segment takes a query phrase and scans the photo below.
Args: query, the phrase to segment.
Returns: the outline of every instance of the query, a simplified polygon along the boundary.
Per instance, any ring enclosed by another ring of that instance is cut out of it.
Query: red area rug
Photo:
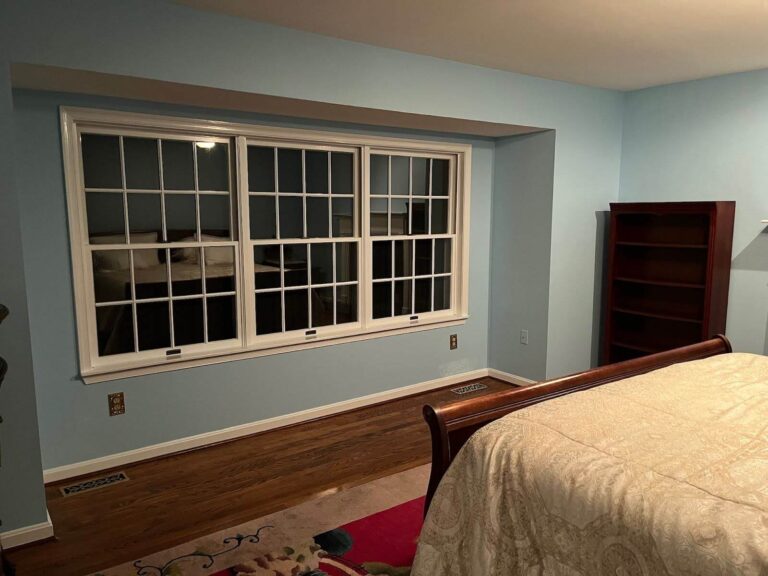
[[[314,536],[312,544],[300,543],[238,564],[215,573],[214,576],[361,576],[367,575],[408,576],[415,555],[418,536],[421,529],[424,501],[422,497],[369,516]]]

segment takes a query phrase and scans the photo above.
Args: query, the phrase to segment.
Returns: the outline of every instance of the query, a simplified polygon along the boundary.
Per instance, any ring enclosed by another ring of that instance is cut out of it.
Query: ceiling
[[[768,67],[768,0],[178,0],[182,4],[359,42],[574,83],[626,90]]]

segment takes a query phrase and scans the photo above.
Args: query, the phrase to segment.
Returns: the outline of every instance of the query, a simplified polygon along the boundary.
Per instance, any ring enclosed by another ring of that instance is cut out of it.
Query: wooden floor
[[[484,378],[489,389],[459,397],[444,389],[414,396],[165,458],[122,467],[131,480],[86,493],[63,498],[59,491],[60,484],[47,485],[48,508],[54,525],[56,540],[11,550],[7,555],[17,570],[17,576],[83,576],[297,504],[308,499],[337,491],[430,462],[429,432],[421,416],[421,408],[426,403],[448,402],[509,388],[509,384],[490,378]]]

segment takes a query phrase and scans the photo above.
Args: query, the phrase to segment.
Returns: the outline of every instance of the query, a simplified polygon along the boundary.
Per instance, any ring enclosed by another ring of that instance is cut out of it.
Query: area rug
[[[299,505],[109,569],[98,572],[95,576],[407,576],[416,550],[416,544],[421,525],[429,467],[424,466],[305,502]]]

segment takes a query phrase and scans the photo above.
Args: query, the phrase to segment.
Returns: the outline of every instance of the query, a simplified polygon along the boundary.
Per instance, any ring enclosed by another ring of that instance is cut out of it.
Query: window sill
[[[345,336],[331,337],[304,342],[265,348],[248,348],[238,347],[218,352],[163,360],[153,364],[141,363],[97,367],[82,371],[81,375],[85,384],[93,384],[121,379],[222,363],[335,345],[448,327],[465,324],[469,315],[454,315],[444,318],[426,320],[418,324],[388,329],[381,328],[372,328],[367,331]]]

